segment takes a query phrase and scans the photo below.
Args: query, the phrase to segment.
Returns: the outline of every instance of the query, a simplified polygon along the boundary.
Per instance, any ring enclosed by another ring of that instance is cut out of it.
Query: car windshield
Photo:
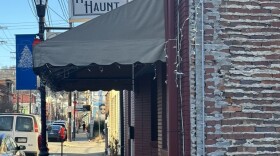
[[[12,130],[13,120],[13,116],[0,116],[0,131],[11,131]]]
[[[65,127],[65,124],[61,123],[54,123],[51,125],[59,125]]]

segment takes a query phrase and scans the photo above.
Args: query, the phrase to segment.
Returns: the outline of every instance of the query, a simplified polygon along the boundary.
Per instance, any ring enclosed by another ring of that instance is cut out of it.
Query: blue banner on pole
[[[32,44],[36,36],[34,35],[36,34],[29,34],[25,35],[16,35],[16,89],[19,90],[29,90],[36,89],[37,87],[37,78],[33,71],[32,50]]]

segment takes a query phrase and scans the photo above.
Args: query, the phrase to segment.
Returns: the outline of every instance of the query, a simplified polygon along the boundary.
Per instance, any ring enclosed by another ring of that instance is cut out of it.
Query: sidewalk
[[[105,149],[105,145],[104,140],[100,141],[96,142],[98,141],[92,140],[87,138],[87,133],[85,132],[80,132],[83,130],[80,130],[78,134],[77,132],[75,135],[75,139],[74,140],[72,135],[72,139],[71,142],[67,141],[64,142],[64,146],[87,146],[85,147],[92,146],[103,146]]]
[[[63,156],[81,156],[79,155],[88,156],[104,156],[105,147],[105,143],[104,140],[98,142],[93,140],[90,141],[88,140],[86,132],[80,132],[77,134],[76,132],[76,138],[71,141],[72,142],[65,141],[63,144]],[[59,142],[49,142],[50,151],[50,156],[60,156],[61,154],[61,147]]]

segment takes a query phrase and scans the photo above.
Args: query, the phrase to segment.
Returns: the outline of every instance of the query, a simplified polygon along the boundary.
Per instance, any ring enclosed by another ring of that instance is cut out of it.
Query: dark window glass
[[[13,116],[0,116],[0,131],[11,131],[13,126]]]
[[[33,125],[32,118],[28,117],[17,117],[16,124],[16,131],[31,132],[33,131]]]

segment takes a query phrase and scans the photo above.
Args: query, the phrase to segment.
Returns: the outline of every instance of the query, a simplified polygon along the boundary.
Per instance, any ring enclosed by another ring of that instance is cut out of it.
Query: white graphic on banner
[[[31,68],[33,67],[32,60],[32,55],[30,50],[27,46],[26,44],[22,52],[21,53],[19,60],[18,67],[19,68]]]

